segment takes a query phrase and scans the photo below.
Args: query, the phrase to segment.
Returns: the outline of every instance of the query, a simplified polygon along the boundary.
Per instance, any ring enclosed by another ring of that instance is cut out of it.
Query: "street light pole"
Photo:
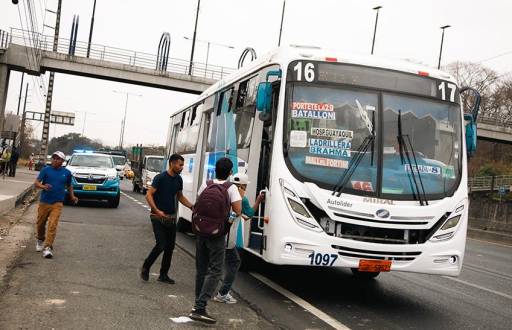
[[[124,114],[122,122],[121,129],[119,144],[119,147],[122,151],[123,146],[126,121],[128,105],[129,95],[141,97],[143,95],[126,92],[124,92],[113,90],[114,93],[125,94],[126,94],[125,107]]]
[[[198,0],[197,10],[196,13],[195,26],[193,36],[192,46],[191,53],[190,61],[189,66],[189,70],[188,74],[191,75],[192,75],[192,71],[193,61],[195,46],[197,30],[198,19],[200,6],[200,0]]]
[[[94,23],[95,12],[96,4],[96,0],[94,0],[93,9],[90,26],[90,31],[87,50],[87,56],[85,57],[89,58],[92,38]]]
[[[207,44],[206,62],[205,65],[205,75],[206,77],[208,63],[209,61],[209,57],[210,47],[211,45],[216,46],[227,47],[225,48],[233,49],[236,47],[228,45],[217,43],[205,40],[197,39],[195,40],[198,42],[208,43]],[[192,40],[188,37],[184,36],[183,38],[187,40]]]
[[[281,42],[282,31],[284,18],[286,2],[286,0],[283,0],[282,14],[280,28],[278,44],[278,48],[280,46]]]
[[[383,6],[378,6],[373,8],[376,12],[376,16],[374,30],[372,43],[371,54],[372,56],[374,52],[374,47],[376,35],[377,27],[379,12],[379,11],[382,7]]]
[[[439,57],[438,62],[438,67],[436,68],[440,69],[442,53],[444,40],[445,29],[446,29],[452,26],[449,25],[447,25],[440,27],[442,30],[442,35],[440,49]]]

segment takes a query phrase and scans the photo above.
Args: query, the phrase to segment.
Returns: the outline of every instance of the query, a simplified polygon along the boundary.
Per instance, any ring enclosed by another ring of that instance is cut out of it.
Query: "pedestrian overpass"
[[[11,70],[21,71],[33,75],[39,75],[49,71],[139,85],[195,94],[199,94],[218,80],[222,78],[235,70],[229,68],[193,62],[191,74],[188,74],[190,65],[189,61],[167,57],[167,66],[166,70],[157,69],[159,59],[157,55],[101,45],[91,44],[88,57],[88,43],[75,41],[59,37],[57,51],[53,51],[53,37],[29,31],[11,28],[10,33],[0,30],[0,65],[5,65]],[[70,56],[71,46],[73,50]]]

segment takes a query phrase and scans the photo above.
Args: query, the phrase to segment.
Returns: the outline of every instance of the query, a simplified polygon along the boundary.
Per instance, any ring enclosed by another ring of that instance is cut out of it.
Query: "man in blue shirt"
[[[184,166],[184,158],[178,154],[172,154],[169,159],[169,165],[167,170],[155,176],[149,189],[146,194],[146,199],[151,209],[150,217],[155,237],[156,243],[148,256],[145,260],[141,269],[140,276],[144,281],[148,281],[150,268],[163,251],[163,254],[158,281],[170,284],[175,284],[174,280],[168,276],[172,258],[173,250],[175,246],[176,230],[176,217],[178,201],[188,208],[192,210],[193,204],[182,194],[183,186],[183,181],[180,175]]]
[[[65,159],[64,153],[57,151],[52,154],[51,166],[44,167],[40,172],[35,182],[35,187],[43,190],[41,194],[37,217],[36,230],[36,251],[42,251],[43,258],[53,258],[53,244],[55,239],[58,222],[60,217],[66,192],[66,187],[68,188],[70,200],[76,204],[79,200],[74,195],[73,189],[71,183],[71,172],[62,166]],[[45,227],[48,222],[48,228]]]

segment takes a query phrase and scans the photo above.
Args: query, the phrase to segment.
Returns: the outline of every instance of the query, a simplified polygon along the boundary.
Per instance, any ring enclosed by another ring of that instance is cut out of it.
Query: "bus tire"
[[[353,276],[357,278],[358,279],[366,280],[370,280],[375,278],[381,273],[379,272],[361,272],[356,268],[351,268],[351,269]]]
[[[142,187],[142,191],[141,191],[143,195],[146,195],[147,191],[147,189],[143,188]]]
[[[139,188],[137,184],[133,181],[132,182],[132,186],[133,184],[132,191],[134,192],[138,192],[139,190]]]
[[[239,271],[245,272],[249,272],[255,268],[256,258],[256,257],[249,252],[246,251],[242,249],[237,248],[241,261],[240,268],[239,266]]]

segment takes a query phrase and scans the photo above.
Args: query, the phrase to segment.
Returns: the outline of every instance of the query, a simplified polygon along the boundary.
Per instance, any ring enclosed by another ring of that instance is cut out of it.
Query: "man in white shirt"
[[[189,315],[191,319],[202,322],[212,324],[216,323],[216,319],[209,315],[206,311],[207,302],[211,299],[216,289],[221,278],[225,255],[226,236],[227,232],[219,236],[197,236],[196,245],[196,275],[195,298],[195,305]],[[233,164],[231,160],[227,157],[219,159],[216,163],[215,173],[216,177],[212,184],[225,184],[232,172]],[[232,210],[237,216],[241,216],[242,203],[242,199],[236,186],[232,184],[227,189],[230,204]],[[199,189],[198,194],[201,195],[208,185],[205,182]],[[226,214],[226,222],[228,219],[228,214]]]

